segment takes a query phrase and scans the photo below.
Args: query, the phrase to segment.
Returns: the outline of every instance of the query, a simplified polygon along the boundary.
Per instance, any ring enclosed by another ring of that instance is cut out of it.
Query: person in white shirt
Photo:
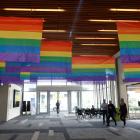
[[[105,126],[105,122],[107,121],[107,112],[108,104],[107,104],[105,99],[104,98],[102,105],[101,103],[101,108],[103,115],[103,123]]]

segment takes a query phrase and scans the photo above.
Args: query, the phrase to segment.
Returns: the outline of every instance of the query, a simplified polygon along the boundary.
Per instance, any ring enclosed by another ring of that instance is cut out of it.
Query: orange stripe
[[[42,43],[41,47],[41,51],[64,51],[71,52],[72,50],[72,43],[69,41],[49,41],[43,40]]]
[[[8,23],[12,24],[19,23],[17,24],[21,23],[25,23],[28,24],[26,23],[31,24],[29,23],[36,24],[41,24],[44,20],[40,18],[24,18],[10,17],[0,17],[1,24],[2,23]]]
[[[117,25],[118,30],[118,34],[140,34],[140,22],[133,23],[127,22],[118,22]]]
[[[132,64],[124,64],[123,67],[126,68],[140,68],[140,64],[134,64],[130,63]]]
[[[95,56],[91,57],[81,56],[76,56],[78,57],[73,57],[72,59],[72,63],[75,64],[114,64],[114,60],[115,62],[114,58],[107,56]]]
[[[11,31],[29,31],[42,32],[42,25],[41,24],[39,25],[35,24],[34,26],[31,22],[31,24],[22,24],[24,23],[20,24],[22,23],[18,24],[4,24],[0,23],[0,30]]]

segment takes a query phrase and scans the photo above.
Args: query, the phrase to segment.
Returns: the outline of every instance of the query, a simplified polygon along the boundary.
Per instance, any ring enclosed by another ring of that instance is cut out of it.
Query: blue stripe
[[[121,48],[121,55],[140,55],[140,48]]]
[[[65,67],[63,68],[67,67],[71,68],[71,63],[69,62],[47,62],[33,63],[28,63],[24,62],[26,63],[14,62],[9,62],[5,65],[8,67],[20,66],[27,67],[25,66],[34,67]]]
[[[12,53],[10,52],[15,53],[31,53],[40,54],[40,47],[25,46],[20,47],[22,46],[0,46],[0,52],[7,53]]]

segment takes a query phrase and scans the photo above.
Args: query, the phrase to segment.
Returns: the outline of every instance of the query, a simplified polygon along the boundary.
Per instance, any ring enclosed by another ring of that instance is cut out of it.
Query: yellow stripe
[[[70,52],[65,52],[51,51],[41,51],[40,54],[42,56],[53,56],[66,57],[72,57],[72,53]]]
[[[16,31],[0,31],[0,38],[9,38],[24,39],[41,39],[42,37],[42,33],[40,32],[30,32]]]
[[[5,67],[6,66],[5,62],[0,62],[0,67]]]
[[[88,68],[86,69],[90,68],[88,69],[93,68],[115,68],[115,65],[113,64],[91,64],[93,65],[87,64],[75,64],[77,65],[72,65],[72,68],[75,69],[79,69]]]
[[[20,72],[21,76],[22,75],[26,74],[24,75],[30,75],[30,72]]]
[[[140,41],[140,35],[138,34],[119,34],[118,36],[120,41]]]
[[[140,68],[130,68],[128,69],[124,69],[124,72],[138,72],[139,71],[140,73]]]

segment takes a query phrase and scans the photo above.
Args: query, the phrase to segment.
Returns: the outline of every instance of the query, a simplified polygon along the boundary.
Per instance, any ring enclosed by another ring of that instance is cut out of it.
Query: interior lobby
[[[140,46],[140,0],[82,0],[33,0],[1,0],[0,3],[0,140],[113,140],[140,140]],[[121,117],[121,104],[122,98],[126,107],[126,125],[122,125],[124,121]],[[110,122],[109,112],[110,100],[115,108],[114,116]],[[106,116],[104,116],[103,99],[106,103]],[[118,121],[115,125],[112,120]],[[111,125],[107,125],[109,120]]]

